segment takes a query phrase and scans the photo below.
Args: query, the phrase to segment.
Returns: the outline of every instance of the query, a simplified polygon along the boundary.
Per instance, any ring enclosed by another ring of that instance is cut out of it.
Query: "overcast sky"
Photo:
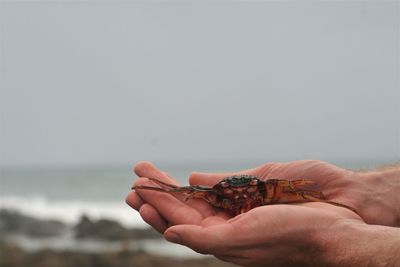
[[[49,165],[56,164],[119,164],[145,159],[161,162],[225,162],[285,160],[312,158],[334,161],[392,161],[400,159],[400,53],[399,1],[375,3],[369,1],[292,3],[288,2],[191,2],[123,1],[97,2],[93,1],[27,2],[1,1],[1,149],[3,166]]]

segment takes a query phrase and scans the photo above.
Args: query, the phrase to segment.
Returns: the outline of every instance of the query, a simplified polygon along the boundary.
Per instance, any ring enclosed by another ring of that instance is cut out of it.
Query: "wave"
[[[43,196],[31,196],[27,197],[11,195],[7,195],[3,196],[0,196],[0,209],[10,209],[15,210],[32,217],[40,219],[55,219],[71,225],[75,224],[79,221],[81,216],[85,215],[92,219],[96,220],[102,218],[116,221],[127,227],[143,228],[147,226],[141,218],[139,214],[122,201],[98,201],[76,200],[50,200]]]

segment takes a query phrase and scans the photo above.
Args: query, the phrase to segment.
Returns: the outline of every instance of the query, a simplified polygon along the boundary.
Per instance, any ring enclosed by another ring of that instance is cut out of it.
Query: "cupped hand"
[[[343,223],[364,224],[361,218],[350,210],[324,203],[307,203],[292,205],[271,205],[256,208],[248,212],[232,218],[225,212],[216,210],[202,200],[193,200],[185,201],[178,195],[174,196],[161,192],[146,190],[137,190],[137,192],[131,192],[126,199],[128,204],[139,211],[143,219],[163,234],[167,240],[187,246],[200,253],[211,254],[223,260],[246,266],[290,266],[303,264],[312,265],[311,261],[320,262],[327,262],[325,247],[334,242],[321,242],[335,235],[338,227]],[[267,164],[254,169],[247,170],[239,173],[255,175],[263,179],[273,178],[284,179],[296,179],[305,178],[313,180],[319,179],[317,174],[322,172],[326,179],[345,179],[347,171],[332,166],[329,172],[326,167],[322,168],[322,163],[309,161],[288,164],[290,168],[282,168],[283,164]],[[149,177],[156,178],[168,183],[177,184],[169,175],[159,170],[149,162],[141,162],[135,166],[135,173],[140,177]],[[233,173],[215,174],[193,173],[190,178],[190,184],[212,185]],[[337,193],[340,183],[326,181],[321,184],[323,190],[330,188],[327,195],[328,199],[349,204],[351,199]],[[145,178],[139,178],[134,185],[154,185],[151,181]],[[330,251],[337,249],[333,245]]]
[[[349,259],[350,251],[356,255],[364,254],[364,260],[368,263],[371,247],[367,244],[372,240],[378,240],[383,244],[387,243],[389,229],[393,232],[395,228],[374,226],[364,223],[394,226],[394,220],[390,207],[390,200],[380,188],[387,188],[387,184],[377,187],[382,182],[373,175],[375,180],[367,179],[365,175],[340,168],[322,161],[297,161],[286,163],[268,163],[256,168],[234,173],[193,173],[190,177],[190,184],[212,186],[224,178],[236,174],[245,174],[254,175],[262,179],[285,179],[289,180],[304,179],[313,180],[328,200],[351,206],[357,210],[358,215],[348,209],[320,202],[312,202],[288,205],[271,205],[255,208],[245,213],[232,218],[223,211],[218,211],[202,200],[193,200],[185,201],[181,196],[146,190],[131,191],[126,199],[127,203],[139,211],[143,219],[163,234],[167,240],[187,246],[200,253],[211,254],[223,260],[246,266],[330,266],[333,261],[344,266],[344,261]],[[134,185],[155,185],[147,177],[155,178],[165,182],[178,185],[174,179],[146,161],[136,164],[135,173],[140,177]],[[374,193],[373,189],[379,189]]]

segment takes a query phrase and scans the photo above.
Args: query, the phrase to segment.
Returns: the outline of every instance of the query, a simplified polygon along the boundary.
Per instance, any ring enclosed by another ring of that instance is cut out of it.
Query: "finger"
[[[153,206],[165,219],[174,224],[187,223],[196,224],[200,223],[204,216],[196,209],[192,207],[181,201],[174,196],[166,192],[162,192],[143,189],[136,189],[136,191],[143,200]],[[154,186],[154,184],[149,180],[145,178],[140,178],[135,182],[135,186]],[[177,193],[177,197],[182,197]],[[210,211],[212,207],[208,207]]]
[[[149,204],[143,204],[139,210],[139,213],[145,222],[152,226],[154,229],[161,233],[165,233],[164,232],[167,228],[167,221],[158,213],[156,209]]]
[[[190,222],[193,223],[196,221],[190,220],[194,218],[196,220],[200,219],[199,213],[204,217],[212,215],[215,213],[214,209],[207,203],[205,201],[197,199],[191,199],[186,202],[187,196],[182,193],[177,192],[172,195],[164,192],[157,194],[157,192],[149,190],[140,190],[136,190],[140,196],[146,201],[153,205],[156,209],[160,209],[160,212],[165,216],[171,217],[170,214],[171,208],[175,213],[175,209],[190,206],[196,210],[197,210],[196,215],[192,218],[186,218],[185,221],[175,221],[175,219],[179,219],[180,215],[168,219],[172,219],[176,223],[186,223]],[[152,186],[159,187],[159,185],[153,182],[149,182],[148,179],[138,179],[135,183],[135,185],[148,185]],[[165,173],[163,173],[164,176],[168,176],[168,180],[173,180]],[[141,166],[146,165],[146,169],[149,166],[146,162]],[[179,198],[180,202],[176,200]],[[154,168],[151,165],[150,168]],[[171,203],[175,203],[172,206]],[[177,214],[181,214],[178,211]],[[184,202],[184,205],[181,203]]]
[[[207,227],[204,227],[196,225],[179,225],[173,226],[169,228],[165,231],[164,236],[168,241],[184,245],[200,253],[205,254],[218,254],[222,251],[229,251],[230,245],[234,243],[234,238],[236,233],[232,229],[230,224],[225,223],[223,224],[215,225]]]
[[[233,173],[212,173],[196,172],[192,172],[189,177],[189,181],[190,185],[195,185],[212,186],[214,185],[225,178],[233,175]]]
[[[170,217],[176,223],[180,223],[179,218],[182,211],[176,212],[177,216],[170,216],[172,209],[178,208],[183,208],[182,203],[177,202],[175,198],[177,198],[183,201],[187,198],[182,194],[177,193],[173,196],[163,193],[163,195],[157,193],[153,191],[145,190],[138,190],[138,195],[154,206],[157,209],[164,215]],[[163,182],[175,185],[179,185],[174,179],[165,172],[161,171],[151,163],[146,161],[143,161],[136,164],[134,168],[134,172],[138,175],[145,177],[149,177],[158,179]],[[213,214],[214,210],[208,204],[203,201],[195,200],[191,200],[187,202],[201,213],[204,216],[208,216]],[[195,213],[191,212],[194,217],[190,218],[186,218],[185,222],[196,222],[201,217],[198,212]],[[134,185],[140,185],[139,179]],[[166,200],[161,202],[160,199]],[[174,206],[169,204],[174,203]],[[178,221],[174,220],[178,219]]]
[[[137,163],[134,167],[134,171],[137,176],[142,177],[155,178],[160,180],[164,182],[176,185],[179,185],[179,183],[166,173],[158,169],[155,165],[150,162],[144,161],[142,161]]]
[[[190,177],[189,178],[189,183],[192,185],[197,185],[212,186],[219,182],[225,178],[235,175],[255,175],[257,174],[257,170],[259,167],[255,168],[240,171],[236,172],[214,173],[195,172],[191,173]]]
[[[155,178],[163,182],[168,183],[174,185],[179,185],[169,174],[160,170],[151,163],[146,161],[143,161],[136,164],[134,168],[134,172],[138,175],[144,177]],[[190,199],[185,203],[191,206],[195,209],[199,211],[201,215],[205,216],[209,216],[215,214],[214,210],[209,204],[202,200],[196,199]],[[143,189],[142,191],[138,191],[140,195],[146,195],[150,198],[146,198],[146,201],[150,201],[151,204],[158,209],[165,204],[160,202],[156,203],[149,199],[153,199],[153,194],[145,192]],[[183,202],[188,198],[182,194],[176,193],[178,194],[174,194],[174,197],[177,198]],[[164,214],[164,212],[161,213]]]
[[[135,192],[133,191],[129,193],[128,194],[125,200],[127,204],[136,210],[139,210],[140,208],[144,203],[143,199]]]

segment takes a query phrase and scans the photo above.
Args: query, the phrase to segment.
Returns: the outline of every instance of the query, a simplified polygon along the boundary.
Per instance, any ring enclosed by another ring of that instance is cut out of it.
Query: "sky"
[[[122,164],[144,160],[159,162],[248,162],[283,161],[299,159],[319,159],[336,162],[367,161],[392,162],[400,159],[400,27],[399,1],[310,2],[148,1],[113,1],[107,2],[85,1],[1,1],[1,167]]]

